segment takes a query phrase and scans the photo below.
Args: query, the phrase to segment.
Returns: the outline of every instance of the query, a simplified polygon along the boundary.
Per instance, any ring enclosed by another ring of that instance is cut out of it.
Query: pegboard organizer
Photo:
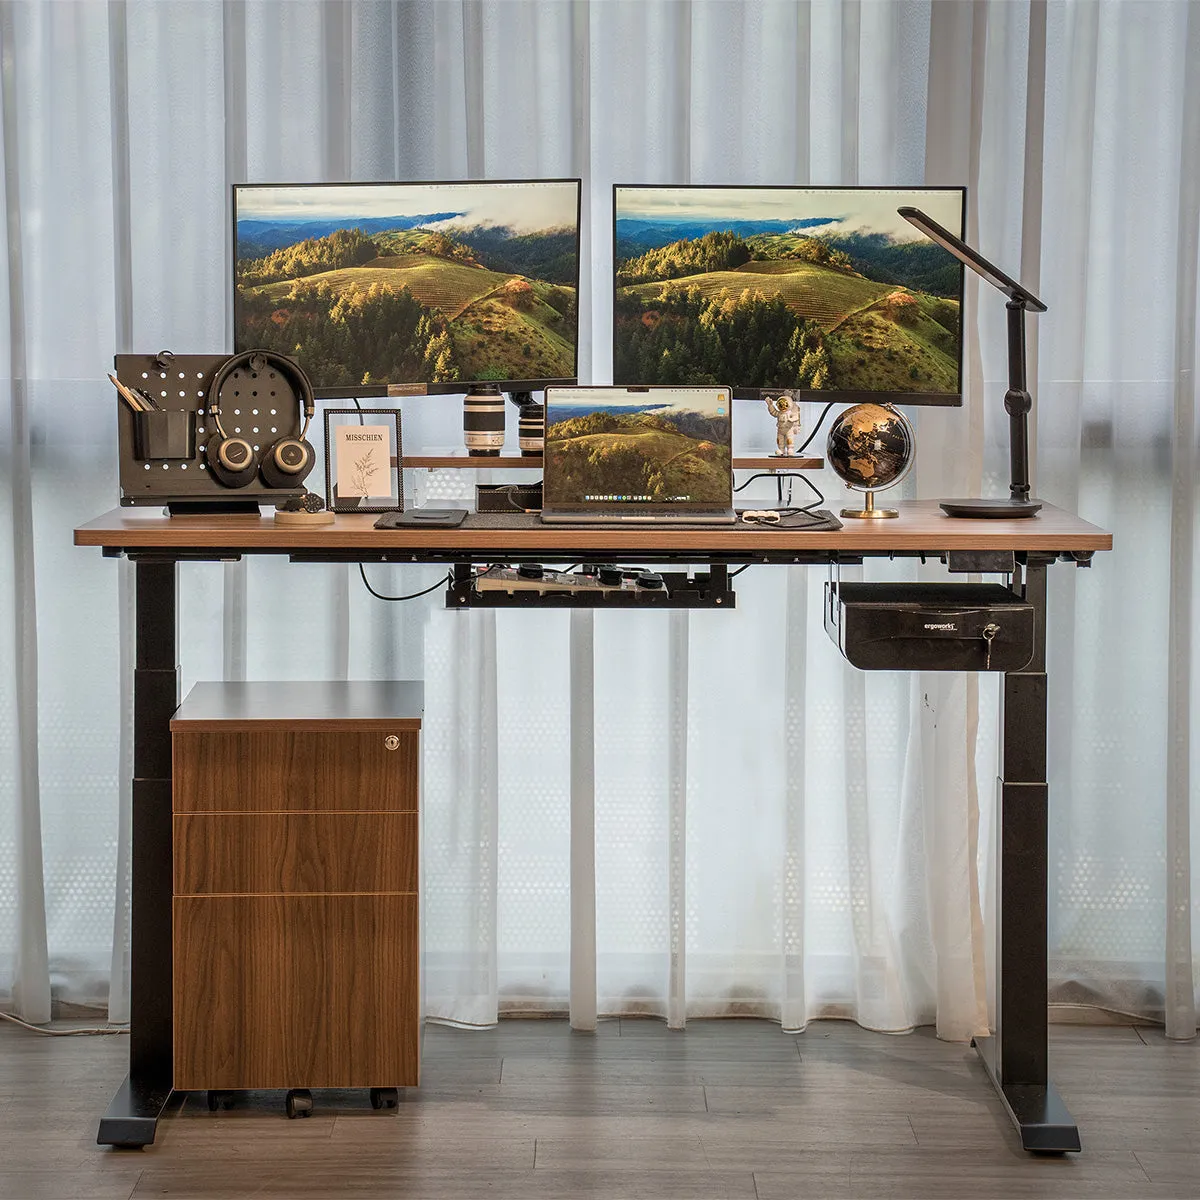
[[[217,432],[206,409],[211,382],[230,355],[174,355],[169,362],[158,355],[123,354],[115,356],[116,376],[123,384],[150,393],[163,411],[137,414],[117,396],[121,506],[173,504],[179,508],[274,504],[301,493],[303,488],[280,489],[267,486],[259,476],[242,488],[226,487],[208,473],[204,447]],[[244,436],[258,452],[280,437],[300,433],[299,401],[292,383],[283,373],[270,369],[260,378],[238,368],[222,386],[221,418],[226,434]]]

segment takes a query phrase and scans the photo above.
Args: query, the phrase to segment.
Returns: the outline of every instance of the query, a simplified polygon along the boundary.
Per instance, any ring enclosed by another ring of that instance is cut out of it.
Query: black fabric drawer
[[[1027,665],[1034,652],[1034,609],[1000,584],[827,583],[824,618],[827,631],[849,662],[863,670],[956,671],[1016,671]],[[984,630],[990,626],[995,628],[989,649]]]

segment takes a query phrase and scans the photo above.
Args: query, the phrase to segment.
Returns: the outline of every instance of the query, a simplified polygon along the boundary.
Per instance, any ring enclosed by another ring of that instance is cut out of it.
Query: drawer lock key
[[[981,634],[986,644],[985,670],[990,668],[990,661],[993,640],[1000,631],[1000,626],[990,621],[982,629]]]

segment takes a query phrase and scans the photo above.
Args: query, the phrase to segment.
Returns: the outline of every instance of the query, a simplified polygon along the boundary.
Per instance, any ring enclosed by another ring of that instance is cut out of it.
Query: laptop
[[[634,523],[733,524],[736,520],[732,502],[731,390],[727,387],[705,386],[548,386],[545,391],[546,423],[543,465],[543,522],[566,524],[619,524]]]

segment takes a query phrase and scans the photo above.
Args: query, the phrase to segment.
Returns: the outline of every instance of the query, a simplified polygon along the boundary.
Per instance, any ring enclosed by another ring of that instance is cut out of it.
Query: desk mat
[[[526,514],[513,511],[496,513],[468,513],[459,529],[519,529],[550,528],[631,529],[632,525],[621,523],[568,526],[562,525],[544,526],[538,514]],[[842,523],[827,510],[817,510],[811,513],[796,513],[783,516],[778,524],[768,524],[739,522],[736,528],[760,531],[836,531],[842,528]],[[699,530],[706,527],[694,524],[673,524],[665,522],[656,522],[652,525],[641,525],[637,528],[655,528]],[[713,526],[712,528],[735,528]]]

